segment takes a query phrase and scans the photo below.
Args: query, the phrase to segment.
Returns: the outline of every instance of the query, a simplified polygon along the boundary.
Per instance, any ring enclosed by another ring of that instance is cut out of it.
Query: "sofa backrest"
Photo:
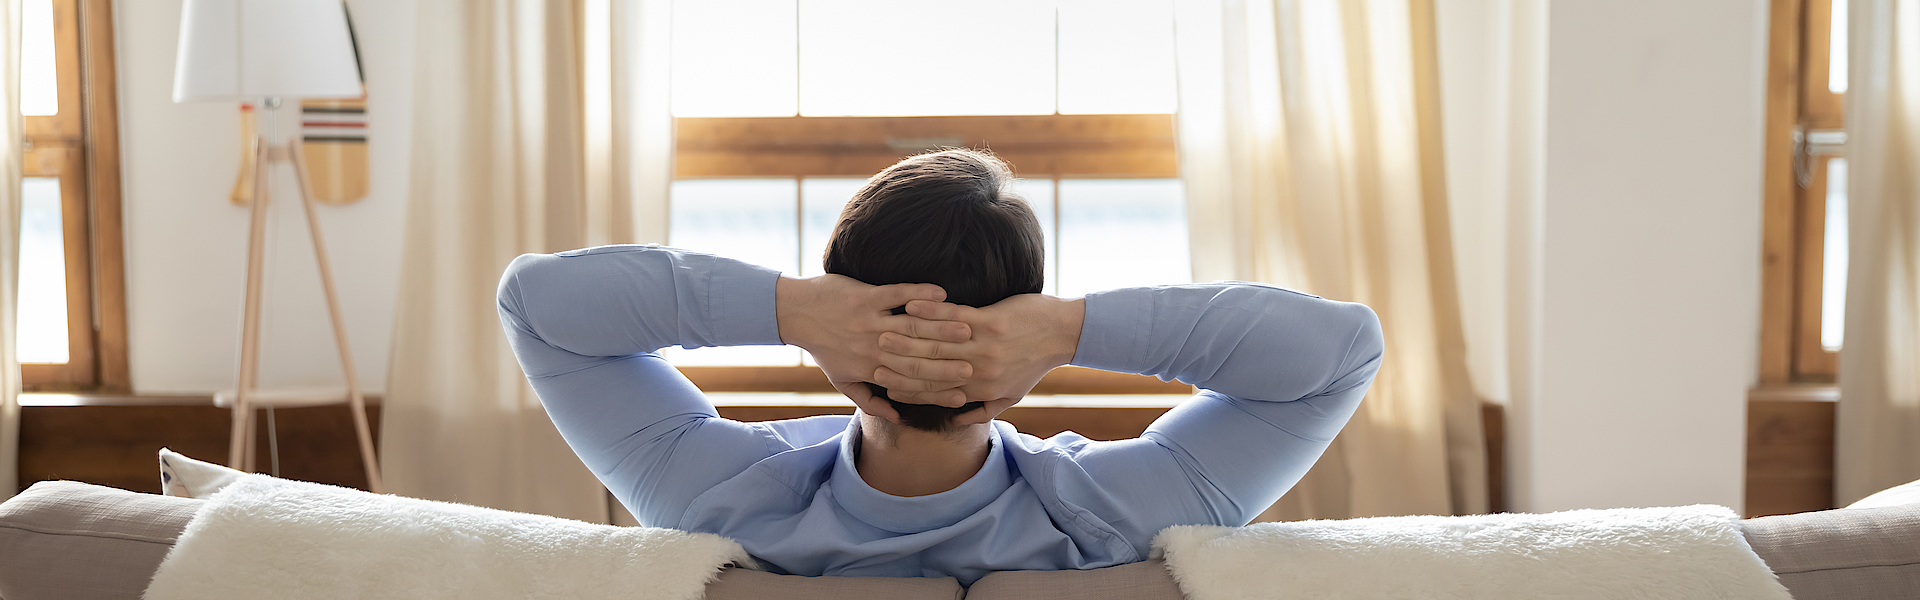
[[[171,547],[204,500],[147,494],[71,481],[40,482],[0,506],[0,596],[4,600],[139,600]],[[786,576],[741,569],[726,569],[707,590],[707,600],[758,600],[777,598],[801,600],[959,600],[967,594],[954,578],[867,578]]]
[[[0,563],[0,598],[11,600],[53,599],[86,600],[137,600],[202,501],[140,493],[76,482],[40,482],[0,506]]]
[[[0,506],[0,593],[6,600],[137,600],[202,500],[145,494],[76,482],[40,482]],[[1743,520],[1741,524],[1749,543],[1798,600],[1920,598],[1920,503],[1878,508],[1844,509]],[[861,578],[789,576],[729,568],[707,590],[709,600],[752,600],[771,598],[854,600],[872,599],[989,600],[1042,597],[1058,600],[1181,600],[1181,593],[1159,560],[1085,571],[991,573],[967,591],[950,578]]]
[[[1748,542],[1798,600],[1870,598],[1920,598],[1920,502],[1875,508],[1851,508],[1748,519],[1741,523]]]

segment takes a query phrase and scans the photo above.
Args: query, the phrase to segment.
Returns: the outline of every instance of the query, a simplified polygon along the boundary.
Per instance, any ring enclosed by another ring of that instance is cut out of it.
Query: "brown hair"
[[[1042,292],[1044,282],[1044,242],[1037,218],[1021,196],[1011,190],[1012,174],[1006,163],[984,151],[949,149],[909,157],[871,177],[844,209],[827,245],[823,270],[874,285],[901,283],[934,283],[946,290],[948,302],[975,307],[987,306],[1013,295]],[[906,426],[929,431],[946,431],[955,416],[978,407],[978,401],[956,408],[890,401]],[[885,389],[872,386],[876,395],[886,398]]]

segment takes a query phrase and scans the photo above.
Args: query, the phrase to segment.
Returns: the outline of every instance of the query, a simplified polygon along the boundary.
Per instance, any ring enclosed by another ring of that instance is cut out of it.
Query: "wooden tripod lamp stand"
[[[253,171],[245,297],[237,384],[231,395],[233,418],[229,465],[247,471],[255,470],[255,409],[345,402],[351,409],[370,491],[381,492],[383,487],[340,307],[315,210],[301,145],[294,138],[280,139],[275,134],[275,115],[285,98],[360,98],[363,88],[344,7],[340,0],[186,0],[183,7],[174,94],[174,101],[257,102],[268,133],[251,141],[250,155],[257,168]],[[258,386],[268,175],[274,162],[292,162],[345,380],[345,393],[264,393]]]

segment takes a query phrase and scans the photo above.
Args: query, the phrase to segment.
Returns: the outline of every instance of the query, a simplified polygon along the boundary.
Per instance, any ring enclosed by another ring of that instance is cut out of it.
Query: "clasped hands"
[[[1082,300],[1065,300],[1040,294],[1020,294],[981,309],[947,303],[945,290],[934,284],[869,285],[841,275],[826,275],[808,278],[781,278],[776,287],[776,316],[782,341],[809,351],[834,385],[864,412],[895,422],[899,417],[888,402],[871,394],[867,382],[885,388],[893,401],[956,407],[977,401],[985,404],[954,419],[955,426],[987,422],[1025,396],[1049,370],[1072,361],[1085,313]],[[894,314],[894,308],[905,307],[905,314]]]

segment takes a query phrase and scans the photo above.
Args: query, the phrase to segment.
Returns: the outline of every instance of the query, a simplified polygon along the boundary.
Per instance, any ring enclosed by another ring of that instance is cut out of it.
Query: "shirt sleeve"
[[[1073,365],[1148,375],[1195,385],[1201,392],[1157,419],[1139,439],[1085,444],[1077,449],[1075,465],[1085,475],[1061,479],[1066,486],[1082,480],[1091,489],[1069,491],[1102,508],[1125,536],[1142,548],[1161,527],[1179,524],[1244,525],[1273,503],[1306,473],[1355,411],[1380,366],[1385,347],[1379,322],[1372,310],[1362,304],[1338,302],[1262,284],[1226,283],[1118,290],[1088,295],[1082,335]]]
[[[519,256],[507,268],[498,288],[498,312],[513,351],[551,419],[574,452],[644,525],[673,527],[695,497],[777,451],[766,428],[720,418],[702,393],[654,351],[670,345],[701,346],[780,344],[773,301],[778,272],[725,258],[661,247],[628,245]]]

